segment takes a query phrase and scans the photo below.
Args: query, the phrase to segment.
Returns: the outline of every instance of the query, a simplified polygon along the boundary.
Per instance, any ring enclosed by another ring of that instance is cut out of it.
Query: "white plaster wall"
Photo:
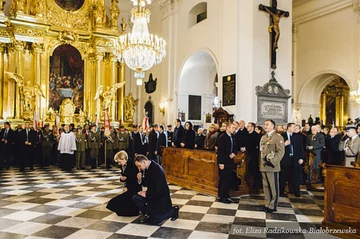
[[[339,76],[345,79],[349,85],[351,90],[357,89],[357,81],[359,69],[359,29],[357,13],[353,12],[352,1],[346,0],[319,0],[315,1],[309,1],[294,8],[294,20],[297,30],[294,36],[294,43],[296,54],[294,57],[294,83],[293,88],[295,103],[294,107],[300,110],[301,119],[307,119],[311,113],[312,117],[319,116],[319,101],[321,92],[329,81],[331,80],[331,76]],[[349,105],[349,116],[353,118],[358,117],[359,111],[359,106],[355,103],[351,102]]]

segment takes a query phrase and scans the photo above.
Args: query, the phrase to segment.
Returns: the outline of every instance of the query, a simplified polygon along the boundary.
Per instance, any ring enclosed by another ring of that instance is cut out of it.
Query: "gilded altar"
[[[85,118],[95,121],[95,116],[100,114],[102,110],[100,102],[93,100],[96,94],[97,86],[102,85],[106,88],[125,81],[125,64],[119,62],[115,54],[115,42],[120,33],[117,25],[119,14],[118,1],[113,0],[109,9],[105,8],[104,0],[82,0],[76,1],[54,0],[35,0],[31,1],[13,0],[10,7],[6,5],[4,10],[0,9],[0,100],[0,119],[21,119],[25,111],[19,85],[4,73],[12,72],[22,76],[31,86],[38,85],[44,94],[44,98],[38,95],[34,98],[35,112],[41,118],[49,114],[49,109],[61,112],[60,105],[67,99],[73,103],[75,108],[71,120],[75,123]],[[111,121],[124,121],[124,87],[117,95],[117,99],[111,104]],[[70,122],[70,118],[61,118],[62,123]]]

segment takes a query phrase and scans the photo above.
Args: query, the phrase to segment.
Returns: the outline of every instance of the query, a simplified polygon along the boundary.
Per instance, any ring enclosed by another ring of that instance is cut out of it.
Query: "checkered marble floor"
[[[224,204],[217,202],[215,198],[182,188],[175,185],[170,185],[171,195],[173,204],[180,207],[179,219],[173,222],[169,220],[160,226],[156,226],[140,224],[138,217],[120,217],[106,209],[107,202],[113,197],[122,192],[122,185],[119,181],[119,171],[104,169],[76,171],[70,173],[64,172],[55,167],[47,169],[36,168],[36,171],[21,173],[16,170],[0,171],[0,237],[5,239],[20,238],[34,239],[39,238],[82,238],[86,239],[147,238],[212,238],[216,239],[227,238],[254,238],[252,236],[266,238],[323,238],[332,238],[328,235],[300,234],[284,235],[272,233],[254,235],[236,234],[237,228],[250,228],[255,229],[273,226],[279,224],[285,227],[319,228],[323,217],[323,190],[301,191],[301,198],[288,197],[280,198],[278,212],[271,214],[260,211],[263,200],[263,195],[247,195],[241,197],[239,204]]]

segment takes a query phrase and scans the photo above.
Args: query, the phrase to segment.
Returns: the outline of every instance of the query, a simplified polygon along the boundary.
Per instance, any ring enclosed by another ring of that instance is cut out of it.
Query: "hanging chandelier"
[[[360,103],[360,78],[358,81],[358,89],[354,91],[350,92],[350,100],[356,101],[359,105]]]
[[[158,64],[162,61],[166,54],[166,42],[160,37],[149,33],[148,26],[150,19],[151,11],[145,6],[151,4],[151,0],[131,0],[133,7],[131,11],[131,21],[133,24],[132,31],[127,34],[120,35],[117,44],[117,49],[119,60],[123,59],[129,68],[135,71],[134,75],[137,80],[137,85],[141,85],[142,81],[145,77],[145,71],[149,70],[153,65]]]

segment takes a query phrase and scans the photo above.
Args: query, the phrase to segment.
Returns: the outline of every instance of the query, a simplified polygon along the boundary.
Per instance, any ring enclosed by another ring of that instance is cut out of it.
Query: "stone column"
[[[1,98],[0,105],[0,119],[3,119],[4,101],[5,100],[1,100],[4,98],[4,53],[6,46],[6,44],[5,43],[1,43],[0,46],[0,100]]]
[[[323,124],[326,125],[326,94],[324,91],[321,95],[321,117],[320,115],[322,122],[323,120]]]
[[[31,46],[33,46],[33,53],[35,56],[35,79],[34,83],[38,84],[41,88],[43,90],[44,90],[41,86],[41,54],[42,54],[44,49],[44,45],[43,44],[35,43]],[[41,103],[41,96],[38,95],[36,98],[36,104],[35,102],[36,107],[35,109],[39,116],[40,116],[40,114],[41,108],[45,108],[45,106],[42,106]],[[43,92],[44,94],[47,92]]]
[[[340,93],[339,98],[340,96],[339,102],[340,100],[339,105],[339,122],[340,120],[339,126],[343,128],[346,123],[345,121],[344,123],[344,112],[345,114],[344,110],[345,106],[344,108],[344,94],[342,93]]]
[[[95,88],[95,93],[99,85],[101,85],[101,80],[102,76],[101,67],[102,60],[104,56],[104,53],[100,52],[97,52],[96,55],[96,62],[95,79],[95,83],[93,87]],[[101,103],[99,98],[96,103],[96,111],[95,111],[99,118],[100,120],[101,113],[103,109],[101,107]]]
[[[26,43],[21,41],[16,41],[14,45],[16,50],[16,56],[17,64],[16,73],[20,75],[23,75],[23,53]],[[20,118],[22,111],[22,107],[20,93],[18,85],[16,84],[15,92],[16,97],[15,98],[16,102],[15,103],[15,119],[20,119]]]
[[[117,81],[117,61],[118,61],[116,57],[114,56],[112,56],[111,59],[111,71],[110,82],[110,86],[114,85]],[[117,112],[116,109],[119,107],[116,107],[116,102],[114,102],[111,107],[111,111],[110,109],[111,115],[111,121],[115,121]],[[120,95],[121,89],[116,93]]]
[[[124,123],[124,107],[125,89],[125,84],[120,90],[119,88],[118,97],[118,121],[121,121],[119,122]],[[121,83],[125,81],[125,71],[126,67],[125,62],[120,62],[120,68],[118,82]]]

